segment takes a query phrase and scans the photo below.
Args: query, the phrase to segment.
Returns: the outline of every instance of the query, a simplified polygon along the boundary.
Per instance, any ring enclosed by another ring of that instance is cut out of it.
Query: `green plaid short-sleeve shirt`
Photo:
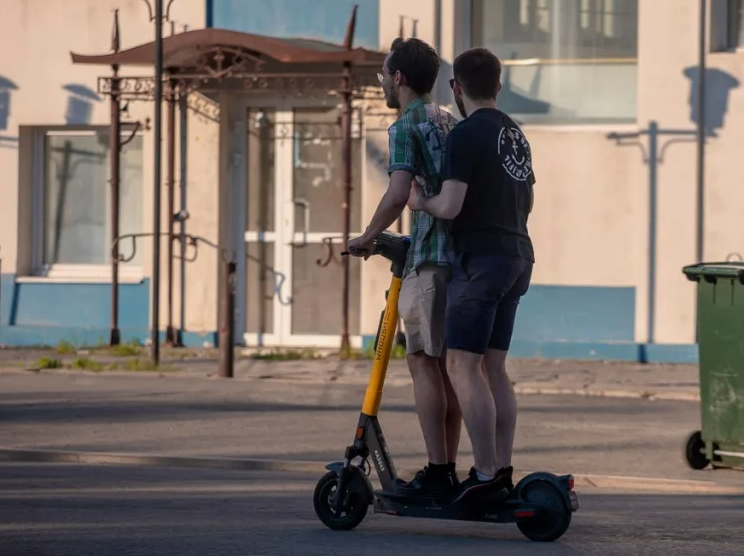
[[[420,98],[412,102],[388,130],[390,155],[388,173],[398,170],[406,170],[413,173],[427,196],[437,195],[441,189],[440,171],[444,155],[445,141],[448,133],[457,122],[452,114],[439,108],[425,99]],[[409,250],[405,273],[409,273],[424,263],[447,265],[453,262],[454,254],[450,233],[450,222],[438,219],[423,211],[413,211],[411,215],[411,246]]]

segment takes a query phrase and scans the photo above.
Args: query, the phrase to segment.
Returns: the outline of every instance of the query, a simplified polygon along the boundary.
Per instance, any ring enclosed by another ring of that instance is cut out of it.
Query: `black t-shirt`
[[[514,121],[498,109],[480,108],[458,124],[448,133],[441,176],[442,180],[454,179],[466,183],[468,187],[461,212],[453,221],[452,232],[456,251],[465,253],[503,255],[519,257],[534,262],[534,251],[527,227],[528,216],[532,206],[535,177],[532,165],[530,146],[521,130]]]

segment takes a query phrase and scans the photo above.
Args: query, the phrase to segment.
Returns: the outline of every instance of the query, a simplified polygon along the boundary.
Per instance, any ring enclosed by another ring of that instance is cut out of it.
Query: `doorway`
[[[343,249],[343,226],[345,194],[343,180],[343,162],[341,144],[340,107],[287,106],[279,108],[247,107],[247,206],[245,300],[245,344],[252,347],[311,347],[331,349],[340,347],[343,317],[342,308],[343,268],[340,253]],[[351,236],[359,234],[362,227],[362,183],[364,163],[364,141],[358,125],[352,136],[352,165]],[[360,320],[361,260],[352,258],[350,270],[349,333],[353,347],[361,347]]]

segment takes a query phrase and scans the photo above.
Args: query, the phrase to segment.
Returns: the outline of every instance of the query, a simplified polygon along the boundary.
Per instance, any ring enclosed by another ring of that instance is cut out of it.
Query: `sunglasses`
[[[376,73],[379,82],[382,83],[384,79],[384,75],[383,74],[378,72],[377,75]],[[394,75],[398,73],[398,70],[390,72],[387,73],[390,75]],[[404,76],[401,76],[402,79],[405,80]]]

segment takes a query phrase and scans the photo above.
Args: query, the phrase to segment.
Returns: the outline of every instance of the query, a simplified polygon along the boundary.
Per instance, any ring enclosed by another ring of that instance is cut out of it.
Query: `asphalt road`
[[[0,447],[221,457],[236,457],[327,462],[338,459],[352,439],[364,392],[364,386],[299,382],[225,381],[196,378],[147,378],[140,376],[0,374]],[[659,477],[679,479],[722,479],[727,473],[720,471],[689,471],[682,459],[682,445],[690,432],[699,427],[699,403],[689,402],[571,396],[521,395],[514,463],[520,471],[547,470],[562,473]],[[390,386],[385,389],[380,420],[398,469],[417,468],[427,460],[410,386]],[[472,462],[469,437],[463,429],[458,467],[465,470]],[[733,480],[742,481],[739,473]]]
[[[459,552],[471,556],[489,555],[668,556],[714,554],[718,556],[741,555],[744,535],[741,525],[744,500],[740,497],[640,495],[593,492],[579,493],[582,506],[567,534],[554,544],[528,542],[514,525],[489,525],[409,519],[370,514],[356,530],[344,533],[327,530],[316,518],[312,506],[312,493],[317,476],[104,466],[0,464],[0,556],[153,556],[157,555],[200,556],[290,555],[325,556],[332,554],[426,556]]]

